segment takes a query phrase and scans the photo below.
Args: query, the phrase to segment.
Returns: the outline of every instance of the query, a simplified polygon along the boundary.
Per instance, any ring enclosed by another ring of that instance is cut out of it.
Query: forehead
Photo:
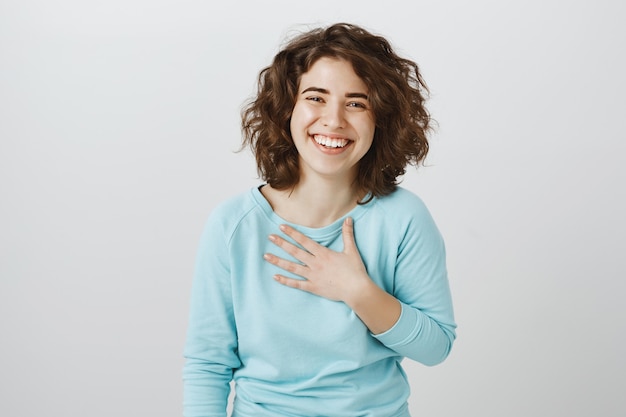
[[[319,87],[326,88],[335,87],[334,90],[357,90],[361,92],[367,92],[368,89],[366,83],[355,73],[352,63],[344,59],[329,57],[321,57],[312,63],[308,70],[302,74],[299,84],[300,89],[311,87],[310,83],[322,83],[314,86]]]

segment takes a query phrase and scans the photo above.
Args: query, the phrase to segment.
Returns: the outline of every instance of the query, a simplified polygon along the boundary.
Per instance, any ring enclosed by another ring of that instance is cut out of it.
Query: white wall
[[[433,139],[429,167],[408,173],[403,184],[424,197],[448,242],[450,276],[459,327],[456,346],[445,364],[431,368],[405,361],[413,387],[410,406],[414,416],[623,416],[626,412],[622,391],[626,383],[624,306],[625,250],[626,81],[624,4],[617,1],[421,1],[211,2],[187,0],[32,1],[1,2],[0,16],[0,416],[169,416],[181,414],[181,368],[190,281],[197,242],[206,216],[218,201],[258,183],[250,154],[238,154],[240,105],[253,91],[256,74],[270,60],[287,33],[306,24],[352,21],[388,37],[402,53],[417,60],[432,91],[431,109],[441,128]]]

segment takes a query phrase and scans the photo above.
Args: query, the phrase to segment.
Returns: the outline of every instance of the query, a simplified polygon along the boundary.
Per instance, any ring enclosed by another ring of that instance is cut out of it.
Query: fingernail
[[[272,235],[270,235],[269,234],[268,239],[273,242],[276,241],[276,236]]]
[[[281,231],[285,231],[287,228],[286,226],[281,224],[279,227]]]

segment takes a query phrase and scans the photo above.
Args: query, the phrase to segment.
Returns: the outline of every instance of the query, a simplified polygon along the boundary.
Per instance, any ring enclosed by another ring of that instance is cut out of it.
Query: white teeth
[[[314,140],[319,144],[328,147],[337,148],[341,148],[346,146],[349,142],[349,140],[345,139],[337,139],[331,138],[321,135],[314,135]]]

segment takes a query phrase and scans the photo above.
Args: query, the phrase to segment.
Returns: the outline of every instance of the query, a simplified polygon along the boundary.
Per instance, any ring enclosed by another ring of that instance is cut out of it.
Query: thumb
[[[344,221],[342,227],[342,236],[344,247],[344,252],[354,252],[356,249],[356,245],[354,237],[354,233],[353,220],[351,217],[347,217]]]

